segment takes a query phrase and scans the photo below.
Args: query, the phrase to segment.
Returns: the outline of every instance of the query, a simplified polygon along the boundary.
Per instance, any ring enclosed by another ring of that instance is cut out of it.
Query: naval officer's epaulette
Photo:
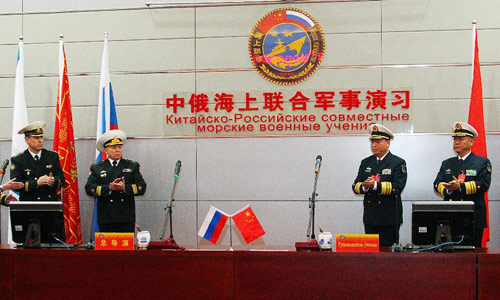
[[[13,157],[16,157],[21,155],[25,152],[23,151],[24,152],[20,152],[14,155]]]
[[[106,160],[101,161],[97,162],[96,162],[91,165],[91,167],[96,166],[102,164],[106,162]]]
[[[137,164],[139,163],[133,160],[127,159],[123,159],[123,160],[133,164]]]

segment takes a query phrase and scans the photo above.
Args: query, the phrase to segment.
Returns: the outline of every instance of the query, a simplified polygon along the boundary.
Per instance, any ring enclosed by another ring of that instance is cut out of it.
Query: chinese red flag
[[[60,163],[65,177],[65,182],[63,186],[63,204],[66,244],[81,244],[82,242],[79,200],[76,157],[71,106],[68,76],[66,60],[64,48],[62,40],[60,41],[59,62],[59,84],[55,122],[53,150],[59,154]]]
[[[263,229],[257,218],[253,212],[252,208],[248,205],[247,207],[233,215],[232,218],[235,224],[239,230],[244,239],[245,239],[246,243],[250,243],[265,234]]]
[[[471,125],[478,131],[478,137],[475,138],[472,150],[475,154],[482,156],[487,157],[487,151],[485,133],[483,105],[482,87],[479,58],[478,55],[479,51],[478,49],[477,28],[475,24],[473,26],[473,40],[474,44],[473,65],[472,88],[468,122]],[[488,194],[486,191],[485,196],[487,226],[484,230],[482,242],[482,247],[486,247],[486,242],[490,240],[489,221],[489,211]]]

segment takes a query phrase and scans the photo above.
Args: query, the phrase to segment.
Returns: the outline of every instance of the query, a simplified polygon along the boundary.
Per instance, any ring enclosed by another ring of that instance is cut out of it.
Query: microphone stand
[[[157,249],[159,250],[164,249],[181,250],[185,250],[185,248],[178,245],[173,237],[172,209],[172,202],[175,201],[174,198],[175,190],[178,178],[178,172],[180,169],[181,162],[179,160],[176,164],[176,168],[174,174],[174,182],[170,196],[170,198],[164,210],[166,211],[165,216],[165,220],[160,236],[160,241],[151,241],[149,245],[148,244],[148,249]],[[165,228],[167,225],[167,219],[169,219],[170,234],[169,238],[165,239]]]
[[[316,192],[317,182],[319,176],[319,172],[315,172],[315,177],[313,190],[312,195],[309,199],[310,217],[307,237],[309,237],[309,232],[311,232],[310,238],[313,240],[315,239],[315,230],[314,232],[315,226],[315,208],[316,196],[319,196]]]
[[[6,172],[2,172],[2,173],[0,177],[0,186],[2,184],[3,180],[5,174],[4,173]]]
[[[3,163],[2,169],[1,170],[0,185],[2,184],[5,173],[5,171],[9,163],[9,161],[7,158]]]
[[[315,204],[317,193],[316,194],[317,183],[319,175],[319,167],[315,170],[315,174],[314,185],[312,195],[309,199],[310,216],[309,221],[307,232],[307,236],[308,240],[307,242],[296,242],[295,245],[297,251],[319,251],[319,245],[315,237],[314,229],[315,213]],[[312,232],[310,235],[311,230],[312,228]]]

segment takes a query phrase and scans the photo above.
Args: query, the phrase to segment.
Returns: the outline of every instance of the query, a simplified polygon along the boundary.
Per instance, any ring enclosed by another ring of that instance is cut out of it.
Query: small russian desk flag
[[[197,235],[211,242],[212,243],[216,244],[223,229],[229,217],[226,213],[225,213],[212,206],[210,206],[209,210],[201,227]]]

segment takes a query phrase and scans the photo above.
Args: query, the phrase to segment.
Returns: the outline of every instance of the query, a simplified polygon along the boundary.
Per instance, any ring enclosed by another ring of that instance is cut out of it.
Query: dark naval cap
[[[384,139],[391,140],[395,137],[394,136],[390,130],[384,126],[380,124],[371,124],[369,128],[370,135],[369,139],[372,140],[377,140]]]
[[[37,121],[29,124],[24,127],[18,131],[18,134],[24,134],[25,136],[26,137],[33,136],[35,137],[44,136],[44,130],[43,130],[46,124],[46,122],[42,121]]]

